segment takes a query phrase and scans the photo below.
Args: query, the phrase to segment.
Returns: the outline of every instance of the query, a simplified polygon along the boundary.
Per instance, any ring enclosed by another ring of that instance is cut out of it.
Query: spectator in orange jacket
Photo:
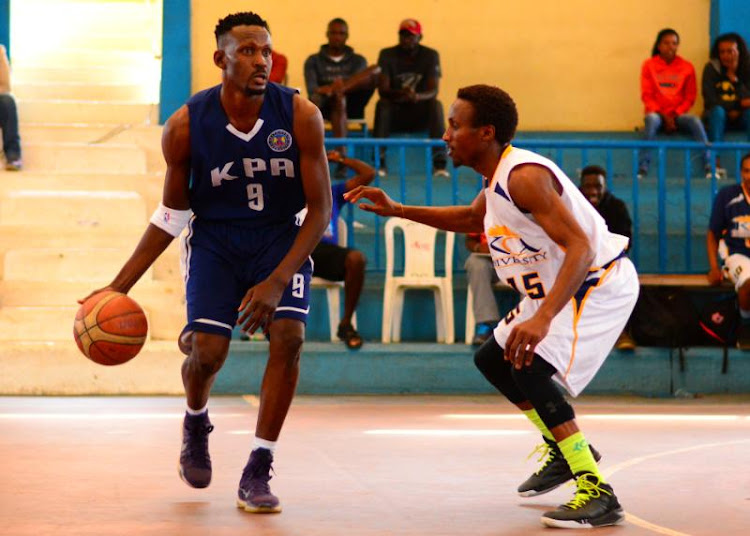
[[[641,73],[641,96],[645,109],[645,140],[653,140],[661,127],[668,134],[681,130],[690,132],[694,139],[708,145],[708,139],[703,124],[697,116],[688,113],[695,101],[697,92],[695,70],[690,62],[677,55],[679,36],[675,30],[667,27],[659,32],[652,50],[652,57],[643,63]],[[650,163],[650,151],[642,150],[639,159],[639,176],[646,176]],[[704,165],[708,165],[708,154],[704,158]]]

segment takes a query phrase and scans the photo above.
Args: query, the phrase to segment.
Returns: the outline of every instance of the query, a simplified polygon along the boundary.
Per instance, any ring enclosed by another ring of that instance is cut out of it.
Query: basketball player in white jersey
[[[575,477],[577,485],[574,499],[541,517],[545,525],[566,528],[599,527],[621,523],[625,515],[611,487],[597,468],[598,453],[590,447],[576,423],[574,411],[553,382],[553,378],[575,397],[596,374],[623,328],[636,302],[639,287],[635,268],[623,254],[629,239],[609,232],[604,221],[561,169],[545,157],[511,146],[518,120],[515,104],[506,92],[492,86],[476,85],[460,89],[449,113],[449,125],[443,137],[455,166],[466,165],[484,175],[484,188],[470,206],[434,207],[405,206],[390,199],[382,190],[363,186],[345,194],[350,203],[367,198],[372,204],[360,203],[362,209],[384,216],[399,216],[453,232],[486,232],[493,263],[499,277],[523,295],[520,305],[499,322],[492,337],[475,353],[475,363],[488,380],[527,416],[543,435],[547,457],[543,466],[518,488],[519,495],[526,497],[546,493]]]

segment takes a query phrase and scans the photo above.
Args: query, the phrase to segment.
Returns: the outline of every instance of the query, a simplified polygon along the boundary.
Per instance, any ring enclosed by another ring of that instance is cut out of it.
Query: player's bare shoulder
[[[166,161],[168,165],[175,162],[181,162],[190,157],[190,128],[189,111],[187,105],[183,105],[169,117],[164,126],[162,134],[162,150]]]
[[[309,139],[315,139],[323,136],[324,130],[323,118],[319,108],[308,99],[296,93],[293,98],[294,124],[295,137],[299,140],[305,141]]]

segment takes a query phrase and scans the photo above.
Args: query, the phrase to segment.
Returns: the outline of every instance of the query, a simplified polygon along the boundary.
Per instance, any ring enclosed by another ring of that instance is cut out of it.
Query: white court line
[[[709,448],[713,448],[745,443],[750,443],[750,439],[724,442],[704,444],[661,452],[630,459],[610,467],[601,471],[607,479],[617,472],[647,460]],[[669,536],[691,536],[688,534],[654,524],[640,518],[632,514],[626,512],[626,519],[630,522],[643,528],[662,534]]]
[[[464,436],[499,436],[522,435],[529,434],[533,432],[522,430],[467,430],[445,429],[377,429],[373,430],[366,430],[363,434],[370,435],[407,436],[455,437]]]
[[[184,411],[179,413],[0,413],[0,420],[161,420],[182,419],[184,416]],[[212,413],[210,418],[223,417],[246,417],[246,414],[238,413]]]
[[[750,415],[693,414],[590,414],[586,415],[576,415],[577,420],[629,421],[680,422],[684,421],[693,422],[750,422]],[[440,417],[452,420],[527,420],[526,415],[520,414],[445,414]]]

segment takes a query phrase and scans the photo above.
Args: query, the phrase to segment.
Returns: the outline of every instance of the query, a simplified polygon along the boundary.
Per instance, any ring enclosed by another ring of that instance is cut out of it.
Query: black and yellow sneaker
[[[577,490],[572,500],[553,511],[546,512],[541,518],[541,522],[548,527],[563,528],[593,528],[620,524],[625,518],[624,512],[609,484],[602,483],[596,475],[587,472],[576,475],[577,481]]]
[[[553,441],[543,437],[544,443],[537,446],[535,450],[530,454],[529,458],[540,452],[539,463],[546,458],[541,468],[530,476],[527,480],[520,485],[517,490],[520,497],[534,497],[551,491],[573,478],[573,474],[558,445]],[[596,462],[601,459],[601,454],[590,445],[588,445]]]

